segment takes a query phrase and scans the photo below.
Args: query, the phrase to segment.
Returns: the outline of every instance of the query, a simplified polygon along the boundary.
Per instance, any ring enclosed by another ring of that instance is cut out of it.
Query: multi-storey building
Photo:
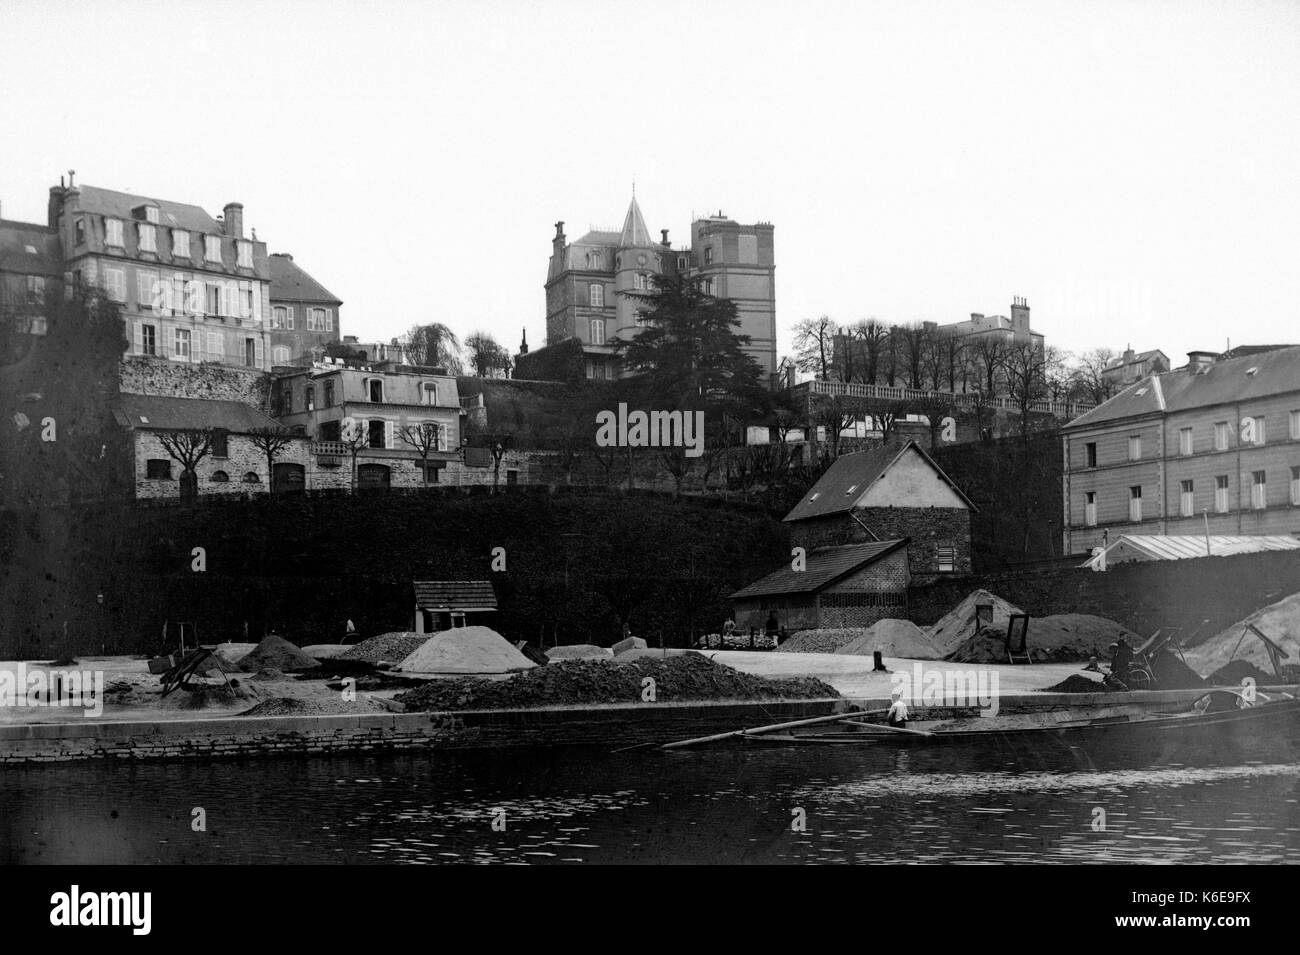
[[[198,206],[68,183],[50,188],[48,223],[59,235],[66,279],[99,288],[122,307],[131,353],[188,363],[215,362],[264,369],[268,367],[269,263],[265,244],[244,234],[242,204],[228,202],[217,219]]]
[[[14,323],[5,332],[40,335],[46,333],[44,307],[48,295],[56,294],[63,277],[62,254],[56,230],[45,226],[0,219],[0,319]]]
[[[1221,361],[1211,352],[1190,352],[1187,367],[1144,378],[1063,428],[1064,462],[1064,542],[1066,554],[1085,553],[1119,534],[1226,534],[1231,535],[1300,534],[1300,350],[1300,345]]]
[[[297,264],[289,253],[273,253],[269,260],[271,302],[269,332],[272,366],[287,365],[305,356],[316,358],[322,357],[326,346],[340,339],[340,307],[343,302]]]
[[[692,223],[690,249],[673,249],[663,229],[657,242],[652,238],[634,196],[621,229],[594,229],[569,244],[561,221],[557,223],[546,283],[547,347],[576,338],[582,344],[587,378],[605,378],[620,375],[611,341],[634,338],[643,323],[639,314],[644,305],[637,294],[652,290],[655,275],[681,275],[699,280],[706,293],[735,301],[741,324],[738,332],[751,338],[745,349],[758,363],[765,377],[776,373],[776,338],[773,246],[773,226],[767,222],[744,226],[721,215],[698,219]]]
[[[1144,377],[1169,371],[1170,367],[1168,356],[1158,349],[1135,353],[1130,346],[1102,370],[1101,375],[1102,380],[1117,389],[1125,387]]]

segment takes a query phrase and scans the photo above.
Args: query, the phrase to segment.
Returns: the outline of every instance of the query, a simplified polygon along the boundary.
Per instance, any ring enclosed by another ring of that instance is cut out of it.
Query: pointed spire
[[[622,230],[620,243],[622,247],[650,247],[654,245],[634,194],[625,218]]]

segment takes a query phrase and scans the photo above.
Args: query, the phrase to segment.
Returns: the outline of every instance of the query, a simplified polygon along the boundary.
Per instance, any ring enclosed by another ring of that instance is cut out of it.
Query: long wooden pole
[[[837,713],[833,715],[799,720],[733,731],[725,733],[662,744],[662,749],[674,749],[732,738],[748,734],[753,735],[767,733],[790,728],[835,722],[851,717],[856,718],[883,715],[887,713],[887,708],[873,711],[862,711],[855,713]]]
[[[871,729],[899,733],[923,736],[933,736],[931,732],[892,726],[887,724],[871,724]],[[860,726],[863,724],[858,723],[851,719],[842,719],[840,722],[850,725]]]

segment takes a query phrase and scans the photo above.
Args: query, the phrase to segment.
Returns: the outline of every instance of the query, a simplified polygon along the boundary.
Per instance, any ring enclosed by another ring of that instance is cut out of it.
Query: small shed
[[[497,600],[490,580],[471,581],[414,581],[415,600],[414,629],[417,634],[428,634],[469,625],[490,625],[492,617],[486,615],[494,613],[498,608]]]

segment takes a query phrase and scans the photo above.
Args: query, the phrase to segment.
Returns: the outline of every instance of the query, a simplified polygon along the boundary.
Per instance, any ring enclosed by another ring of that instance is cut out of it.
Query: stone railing
[[[1020,411],[1019,403],[1007,397],[988,397],[975,393],[966,394],[863,383],[814,380],[806,383],[811,394],[897,401],[943,401],[958,407],[988,407],[1000,410]],[[1072,419],[1095,407],[1091,402],[1035,401],[1029,405],[1029,411],[1049,413],[1058,417]]]

